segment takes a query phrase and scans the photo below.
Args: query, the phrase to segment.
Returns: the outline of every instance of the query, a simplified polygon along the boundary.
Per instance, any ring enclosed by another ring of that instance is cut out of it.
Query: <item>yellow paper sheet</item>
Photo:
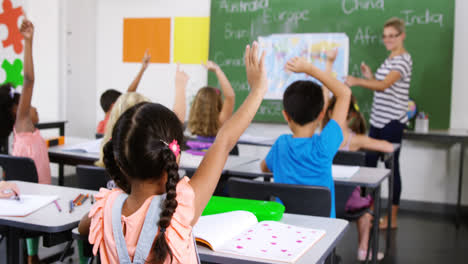
[[[173,61],[185,64],[199,64],[206,61],[208,59],[209,45],[209,17],[176,17],[174,23],[174,46]]]

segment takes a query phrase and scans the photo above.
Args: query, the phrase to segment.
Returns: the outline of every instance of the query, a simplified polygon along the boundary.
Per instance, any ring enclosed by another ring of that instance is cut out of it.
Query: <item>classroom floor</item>
[[[453,222],[453,218],[437,215],[405,212],[401,212],[399,218],[399,227],[393,234],[395,239],[389,256],[386,256],[380,263],[384,264],[403,263],[422,263],[426,264],[439,263],[468,263],[468,221],[465,217],[464,223],[459,230],[456,230]],[[356,260],[357,240],[357,234],[355,225],[353,222],[337,249],[337,253],[341,258],[341,263],[345,264],[352,263],[360,263]],[[6,263],[6,256],[5,239],[0,245],[0,264]],[[385,236],[381,235],[380,244],[380,248],[385,248],[384,237]],[[79,263],[76,253],[74,257],[69,263]],[[46,252],[51,250],[44,249],[40,252]]]

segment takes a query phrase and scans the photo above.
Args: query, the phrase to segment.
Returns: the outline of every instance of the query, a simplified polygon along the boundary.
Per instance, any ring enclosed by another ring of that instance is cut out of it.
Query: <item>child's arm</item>
[[[34,70],[32,54],[32,44],[34,31],[34,27],[32,23],[25,18],[22,23],[20,31],[23,36],[25,41],[24,58],[24,80],[22,94],[21,93],[18,109],[16,115],[15,130],[18,132],[33,132],[35,128],[30,115],[31,104],[34,82]]]
[[[287,70],[295,72],[300,72],[305,73],[319,80],[325,86],[329,88],[337,99],[335,106],[333,110],[332,118],[338,123],[343,131],[348,128],[346,122],[349,106],[350,101],[351,91],[347,86],[339,81],[328,74],[322,71],[318,68],[312,64],[309,63],[303,58],[296,57],[287,62],[286,67]]]
[[[177,64],[175,80],[175,100],[173,108],[174,113],[175,113],[181,122],[182,123],[184,123],[186,114],[186,88],[189,78],[189,77],[185,72],[180,70],[180,66],[181,65]]]
[[[221,125],[231,117],[234,109],[235,101],[235,94],[231,85],[228,79],[220,67],[215,63],[211,61],[207,61],[207,62],[204,66],[210,71],[214,72],[216,75],[220,84],[224,97],[223,106],[219,116],[219,122]]]
[[[265,158],[264,161],[263,159],[260,165],[260,168],[262,172],[271,172],[268,167],[266,163],[266,162]]]
[[[147,49],[142,60],[142,63],[141,68],[137,75],[130,85],[127,90],[127,92],[135,92],[137,89],[142,77],[144,73],[147,68],[151,58],[151,56],[148,52],[148,50]]]
[[[357,143],[354,143],[358,149],[371,150],[371,151],[384,152],[389,153],[394,151],[394,149],[393,144],[385,140],[380,140],[369,137],[365,135],[355,135],[352,140],[356,142]]]
[[[338,49],[332,49],[334,50],[327,51],[326,54],[326,61],[325,72],[330,75],[332,76],[333,64],[336,59],[338,51]],[[322,88],[324,96],[324,109],[326,110],[328,107],[329,97],[330,99],[329,93],[329,89],[324,85],[323,84]]]
[[[205,155],[199,167],[190,181],[190,183],[195,193],[195,216],[192,222],[192,226],[197,222],[205,207],[212,195],[220,177],[222,171],[224,167],[229,153],[236,143],[239,138],[246,129],[254,117],[258,109],[267,90],[267,84],[266,71],[264,65],[265,53],[263,53],[260,60],[258,58],[258,45],[255,41],[252,48],[246,46],[245,62],[247,75],[247,79],[251,88],[251,92],[235,114],[223,125],[219,131],[213,144]]]
[[[85,236],[89,234],[90,224],[91,224],[91,220],[88,216],[88,213],[86,213],[82,218],[79,224],[78,229],[78,230],[81,235],[85,235]]]

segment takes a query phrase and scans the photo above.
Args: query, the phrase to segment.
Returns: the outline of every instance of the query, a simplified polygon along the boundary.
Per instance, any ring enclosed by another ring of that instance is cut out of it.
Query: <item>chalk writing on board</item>
[[[237,91],[248,91],[250,90],[247,81],[241,82],[243,81],[231,81],[231,84],[234,90]]]
[[[353,64],[351,67],[350,75],[353,76],[357,77],[361,77],[361,72],[360,65],[356,64]]]
[[[370,27],[367,26],[363,28],[358,26],[356,34],[354,35],[353,42],[355,44],[367,45],[376,44],[380,42],[382,42],[381,37],[381,36],[373,31]]]
[[[257,113],[261,115],[272,115],[281,116],[282,106],[282,102],[275,102],[268,105],[261,105]]]
[[[265,10],[264,9],[262,18],[264,24],[269,24],[273,22],[282,22],[291,23],[295,25],[297,25],[302,21],[308,21],[309,19],[309,10],[284,11],[279,12],[275,13],[271,10]]]
[[[404,19],[406,23],[406,26],[418,25],[431,24],[439,24],[441,28],[443,25],[443,14],[438,13],[434,14],[434,13],[431,14],[430,10],[426,8],[424,15],[420,15],[415,14],[415,11],[411,10],[404,10],[400,12],[404,15],[403,19]]]
[[[360,10],[364,10],[377,9],[384,10],[384,0],[342,0],[342,10],[345,14],[349,15],[355,12]]]
[[[225,0],[221,0],[219,3],[219,7],[223,10],[228,13],[244,13],[255,12],[259,10],[265,9],[269,7],[269,0],[252,0],[250,1],[246,0],[242,0],[239,2],[234,2]]]
[[[235,58],[226,58],[223,52],[217,51],[219,52],[215,52],[214,61],[215,62],[222,68],[227,66],[230,67],[240,67],[244,68],[245,66],[244,58],[243,57]]]
[[[250,34],[249,30],[243,29],[234,29],[231,23],[226,23],[225,25],[225,29],[224,36],[226,40],[231,39],[240,39],[247,38],[251,35]]]

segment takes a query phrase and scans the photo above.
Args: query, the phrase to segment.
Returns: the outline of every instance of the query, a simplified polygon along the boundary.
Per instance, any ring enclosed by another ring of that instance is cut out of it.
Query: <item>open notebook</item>
[[[21,199],[20,201],[12,199],[0,199],[0,216],[20,216],[18,217],[26,216],[58,199],[58,196],[54,195],[55,196],[45,195],[28,195],[24,194],[20,195]]]
[[[193,232],[195,237],[198,242],[206,245],[214,251],[239,255],[266,260],[283,262],[288,263],[294,263],[310,248],[326,234],[324,230],[304,228],[285,224],[273,221],[265,221],[258,223],[256,218],[252,213],[245,211],[234,211],[226,213],[206,216],[202,216],[194,227]]]
[[[332,177],[336,179],[348,179],[350,178],[359,171],[360,167],[358,166],[350,166],[336,165],[332,165]]]
[[[95,153],[100,153],[102,139],[96,139],[98,140],[93,140],[77,144],[69,146],[64,147],[63,150],[68,151],[76,152]]]

